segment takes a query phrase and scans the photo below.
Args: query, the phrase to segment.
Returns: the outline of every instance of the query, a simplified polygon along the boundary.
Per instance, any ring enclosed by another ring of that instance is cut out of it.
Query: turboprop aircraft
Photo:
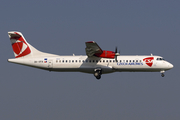
[[[112,73],[115,72],[160,72],[162,77],[164,77],[164,72],[173,68],[172,64],[164,60],[162,56],[146,55],[140,56],[136,55],[128,56],[123,56],[118,53],[116,47],[115,52],[111,51],[103,50],[99,47],[97,43],[93,41],[85,42],[86,46],[85,51],[86,51],[86,55],[74,56],[76,55],[68,56],[63,56],[42,52],[36,49],[27,42],[21,32],[12,31],[8,33],[11,42],[15,57],[16,58],[10,59],[8,59],[8,62],[29,66],[50,71],[67,72],[81,72],[93,74],[98,79],[100,79],[102,74]]]

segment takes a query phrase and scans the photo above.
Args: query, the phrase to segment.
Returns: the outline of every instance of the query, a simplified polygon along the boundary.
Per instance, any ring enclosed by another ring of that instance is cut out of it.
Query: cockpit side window
[[[157,58],[157,60],[166,60],[163,58]]]

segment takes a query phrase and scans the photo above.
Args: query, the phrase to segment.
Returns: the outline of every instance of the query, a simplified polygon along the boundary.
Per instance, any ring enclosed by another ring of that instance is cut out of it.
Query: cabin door
[[[53,68],[53,60],[48,60],[48,68]]]

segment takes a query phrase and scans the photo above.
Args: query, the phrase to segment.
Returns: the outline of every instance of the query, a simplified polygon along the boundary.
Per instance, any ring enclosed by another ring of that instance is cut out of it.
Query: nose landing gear
[[[164,77],[165,76],[164,73],[161,73],[161,76]]]
[[[164,71],[160,71],[162,77],[166,76],[164,74],[164,72],[166,71],[162,70]]]

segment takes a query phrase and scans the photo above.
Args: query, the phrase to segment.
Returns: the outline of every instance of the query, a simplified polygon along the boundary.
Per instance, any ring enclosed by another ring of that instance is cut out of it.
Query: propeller
[[[120,56],[120,50],[118,54],[117,50],[117,46],[115,49],[115,58],[116,62],[118,62],[117,57],[118,56]]]

